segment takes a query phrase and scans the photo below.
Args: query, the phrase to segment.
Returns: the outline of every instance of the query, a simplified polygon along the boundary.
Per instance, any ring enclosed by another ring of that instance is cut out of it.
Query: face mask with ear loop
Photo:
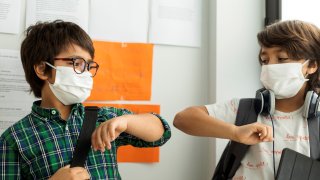
[[[57,66],[56,67],[47,62],[45,62],[47,65],[55,69],[56,69],[55,81],[52,85],[49,81],[49,86],[54,95],[59,99],[59,101],[65,105],[69,105],[83,102],[90,96],[93,85],[93,80],[92,75],[90,72],[86,71],[81,74],[77,74],[74,70],[73,67]]]
[[[262,83],[265,88],[274,92],[276,100],[277,99],[283,99],[290,98],[296,95],[302,87],[305,82],[309,80],[304,77],[302,70],[303,66],[309,62],[309,59],[302,64],[300,63],[287,63],[279,64],[263,65],[262,67],[260,79]]]

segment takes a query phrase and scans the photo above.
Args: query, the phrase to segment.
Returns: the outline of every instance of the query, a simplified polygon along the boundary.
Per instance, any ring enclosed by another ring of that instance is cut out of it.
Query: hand
[[[58,180],[62,179],[67,180],[83,180],[90,179],[90,176],[88,172],[85,168],[79,167],[70,168],[70,164],[59,169],[49,180]]]
[[[256,123],[249,124],[241,126],[236,126],[233,133],[235,138],[233,139],[236,141],[245,144],[249,145],[253,145],[262,142],[273,141],[273,137],[272,136],[273,134],[272,127],[269,126],[261,123],[256,122]]]
[[[119,116],[119,117],[114,118],[103,123],[98,127],[97,127],[93,133],[91,138],[92,146],[94,149],[95,150],[99,150],[102,152],[104,152],[106,148],[110,150],[111,148],[111,142],[115,140],[119,135],[127,129],[128,122],[127,121],[123,116]]]

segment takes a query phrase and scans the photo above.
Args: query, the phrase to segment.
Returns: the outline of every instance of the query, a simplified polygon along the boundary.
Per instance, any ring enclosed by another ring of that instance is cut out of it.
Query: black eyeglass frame
[[[87,62],[84,58],[80,57],[71,57],[69,58],[53,58],[53,60],[59,60],[68,61],[72,61],[73,65],[73,70],[74,68],[75,73],[80,74],[82,74],[86,69],[90,72],[91,67],[96,69],[95,74],[92,74],[92,78],[93,77],[96,75],[99,68],[99,64],[97,62],[93,61],[91,61]],[[78,59],[80,59],[84,61],[85,63],[85,67],[80,71],[82,72],[78,72],[75,67],[75,61]],[[91,64],[95,64],[95,66],[91,66]]]

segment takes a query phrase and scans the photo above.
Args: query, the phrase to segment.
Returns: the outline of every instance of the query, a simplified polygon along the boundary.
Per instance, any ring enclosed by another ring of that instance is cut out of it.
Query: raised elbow
[[[188,121],[190,117],[190,113],[191,113],[194,111],[194,107],[189,107],[184,110],[176,114],[174,119],[173,124],[176,128],[180,129],[180,130],[187,126]]]
[[[178,128],[179,130],[179,126],[180,128],[183,122],[183,112],[180,112],[175,115],[173,123],[174,127]]]

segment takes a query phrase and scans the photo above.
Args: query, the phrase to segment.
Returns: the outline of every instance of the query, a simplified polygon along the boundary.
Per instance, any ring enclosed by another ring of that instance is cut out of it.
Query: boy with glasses
[[[92,149],[88,155],[85,168],[78,167],[70,168],[70,162],[85,116],[84,107],[81,103],[89,97],[93,84],[93,78],[97,73],[99,66],[94,60],[94,49],[90,37],[77,25],[71,22],[56,21],[49,23],[39,23],[27,29],[26,37],[21,46],[21,58],[26,78],[35,96],[42,99],[33,103],[31,113],[6,130],[0,137],[0,179],[104,179],[121,179],[118,169],[116,151],[119,146],[128,144],[140,147],[153,147],[163,145],[171,136],[170,128],[166,121],[156,114],[133,114],[128,110],[109,107],[102,107],[98,112],[97,127],[92,136]]]

